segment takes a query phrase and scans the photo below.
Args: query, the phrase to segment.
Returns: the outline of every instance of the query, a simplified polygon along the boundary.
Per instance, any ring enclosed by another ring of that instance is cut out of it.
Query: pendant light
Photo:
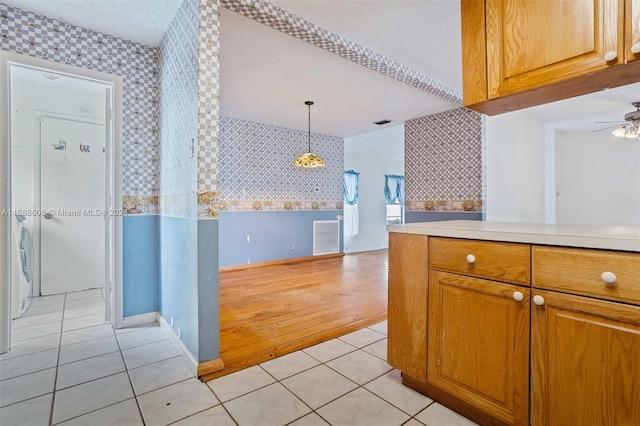
[[[312,101],[305,101],[305,103],[308,107],[308,151],[298,157],[294,161],[294,165],[297,167],[308,168],[325,167],[325,161],[311,152],[311,135],[310,124],[311,120],[310,116],[310,109],[314,102]]]

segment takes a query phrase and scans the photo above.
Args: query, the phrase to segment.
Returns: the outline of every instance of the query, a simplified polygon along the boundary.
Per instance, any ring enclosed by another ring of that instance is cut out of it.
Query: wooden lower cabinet
[[[505,246],[491,242],[474,242],[421,235],[390,233],[389,258],[388,363],[403,371],[403,383],[482,425],[589,426],[640,426],[640,301],[638,297],[640,253],[532,245],[529,263],[529,252],[520,253],[517,243]],[[509,272],[517,270],[523,285],[517,285]],[[614,277],[614,281],[605,281],[603,272]]]
[[[561,293],[533,289],[532,293],[538,303],[532,305],[531,376],[532,385],[532,426],[640,425],[640,307]]]
[[[526,425],[529,420],[529,364],[530,288],[443,272],[429,272],[429,296],[427,384],[445,392],[493,417],[503,424]]]
[[[394,233],[389,233],[388,318],[388,347],[387,360],[389,364],[421,382],[426,381],[427,335],[426,325],[427,309],[428,266],[428,237],[421,235]]]

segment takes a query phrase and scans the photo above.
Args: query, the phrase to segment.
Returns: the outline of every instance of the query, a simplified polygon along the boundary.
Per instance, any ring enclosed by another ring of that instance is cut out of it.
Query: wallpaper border
[[[484,203],[482,199],[469,200],[422,200],[418,201],[414,200],[406,202],[406,210],[409,211],[445,212],[482,212],[484,207]]]

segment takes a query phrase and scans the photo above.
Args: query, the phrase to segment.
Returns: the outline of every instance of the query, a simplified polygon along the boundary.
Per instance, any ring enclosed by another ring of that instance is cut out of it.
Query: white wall
[[[596,132],[577,132],[557,131],[555,139],[555,175],[557,196],[556,201],[556,224],[640,226],[640,140],[619,138],[612,135],[610,131]]]
[[[57,115],[95,119],[104,119],[104,89],[98,89],[96,83],[89,83],[68,77],[62,77],[56,80],[47,80],[40,71],[14,66],[11,73],[11,194],[11,209],[34,209],[39,207],[38,193],[39,183],[39,165],[37,158],[39,147],[40,126],[38,120],[39,114],[51,113]],[[31,230],[34,240],[36,257],[34,279],[34,293],[39,294],[39,222],[36,217],[28,216],[24,225]],[[11,254],[15,254],[15,247],[11,247]]]
[[[540,223],[544,222],[545,166],[545,127],[543,122],[524,111],[518,111],[499,115],[486,117],[486,221],[495,221]]]
[[[404,124],[394,126],[344,139],[344,170],[352,169],[360,173],[359,182],[359,196],[358,203],[360,218],[359,234],[354,237],[345,237],[344,246],[345,253],[388,248],[388,237],[386,229],[386,202],[384,194],[385,174],[404,175]]]

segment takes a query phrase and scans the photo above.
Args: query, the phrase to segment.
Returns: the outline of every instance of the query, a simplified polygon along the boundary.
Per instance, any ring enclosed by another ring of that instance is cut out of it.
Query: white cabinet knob
[[[605,60],[609,62],[615,60],[617,57],[617,53],[615,50],[611,50],[611,51],[606,52],[604,56]]]
[[[612,272],[606,271],[601,274],[602,281],[603,280],[605,283],[610,284],[614,284],[616,281],[616,275]]]
[[[513,298],[514,300],[519,302],[523,300],[524,298],[523,293],[519,291],[515,291],[513,294]]]
[[[543,305],[545,301],[543,297],[540,295],[535,295],[533,298],[534,305],[535,304],[539,306]]]
[[[632,53],[636,54],[639,53],[640,53],[640,42],[632,45],[630,49]]]
[[[467,262],[471,264],[473,264],[475,261],[476,260],[474,255],[472,254],[468,254],[466,258]]]

